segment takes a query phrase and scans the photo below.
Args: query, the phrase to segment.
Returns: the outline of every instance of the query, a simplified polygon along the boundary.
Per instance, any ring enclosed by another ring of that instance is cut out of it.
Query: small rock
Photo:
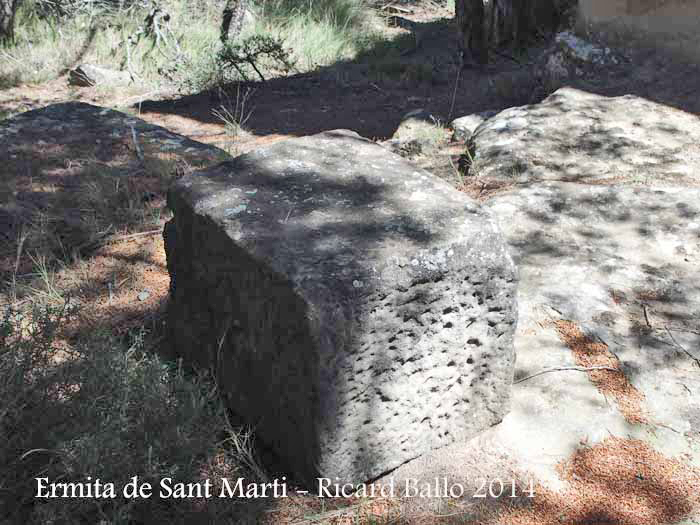
[[[435,118],[434,116],[422,108],[421,108],[410,111],[403,116],[402,120],[402,124],[412,120],[422,121],[430,123],[434,122]],[[416,97],[409,97],[415,101]]]
[[[478,126],[491,117],[498,113],[498,111],[492,110],[467,115],[453,120],[450,126],[453,130],[452,140],[456,141],[467,141],[478,127]]]
[[[418,154],[433,147],[444,139],[444,129],[441,127],[439,118],[422,109],[416,109],[406,114],[403,118],[397,129],[390,140],[385,142],[393,151],[403,156],[409,156]]]
[[[555,42],[568,50],[571,56],[585,62],[591,62],[601,64],[605,61],[605,56],[610,54],[610,48],[604,49],[578,37],[571,32],[565,31],[556,35]]]
[[[395,153],[403,157],[410,158],[422,154],[422,147],[420,142],[416,140],[407,140],[391,139],[380,143],[380,144]]]
[[[89,64],[83,64],[69,72],[68,84],[73,85],[87,87],[103,84],[118,85],[124,85],[131,83],[131,77],[128,72],[111,70],[103,67]]]
[[[434,129],[438,120],[436,117],[422,109],[416,109],[405,114],[393,135],[392,136],[393,139],[405,140],[415,138],[416,134],[427,129]]]
[[[587,71],[596,70],[600,67],[619,63],[618,59],[610,48],[603,48],[581,38],[568,31],[557,34],[553,45],[543,56],[537,74],[550,92],[562,87],[571,77],[582,77]]]

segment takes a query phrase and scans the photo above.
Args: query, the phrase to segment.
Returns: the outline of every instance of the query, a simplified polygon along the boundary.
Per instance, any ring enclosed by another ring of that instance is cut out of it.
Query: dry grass
[[[370,499],[349,498],[325,499],[312,496],[302,496],[294,495],[289,498],[276,500],[273,508],[267,511],[266,519],[260,521],[261,525],[291,524],[304,525],[381,525],[393,523],[406,523],[402,519],[397,501],[382,498]]]
[[[163,522],[243,522],[258,512],[260,504],[241,506],[237,500],[162,502],[157,498],[136,504],[116,499],[109,508],[94,500],[37,502],[32,479],[42,472],[52,480],[82,481],[87,475],[122,484],[133,475],[157,480],[167,476],[193,482],[200,471],[220,475],[257,477],[249,445],[228,420],[211,378],[192,375],[152,353],[161,339],[160,319],[169,284],[160,232],[167,217],[164,195],[171,181],[193,168],[188,159],[152,149],[144,143],[137,152],[130,137],[95,141],[88,139],[67,146],[28,141],[9,153],[2,188],[0,235],[9,241],[0,245],[0,396],[5,402],[0,419],[0,491],[0,521],[19,523],[77,522],[79,515],[92,523],[107,515],[112,523]],[[47,450],[25,456],[32,449]]]

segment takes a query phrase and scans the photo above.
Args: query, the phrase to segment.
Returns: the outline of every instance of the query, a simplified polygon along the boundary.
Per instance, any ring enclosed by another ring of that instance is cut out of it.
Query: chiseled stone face
[[[311,483],[317,476],[357,483],[372,479],[430,450],[469,438],[500,421],[508,410],[514,360],[512,339],[516,323],[516,271],[501,235],[488,214],[478,204],[448,184],[352,132],[336,131],[280,142],[178,180],[167,197],[175,216],[166,228],[166,248],[172,281],[168,320],[170,342],[176,354],[203,366],[214,367],[231,408],[255,427],[257,435],[277,452],[300,481]]]

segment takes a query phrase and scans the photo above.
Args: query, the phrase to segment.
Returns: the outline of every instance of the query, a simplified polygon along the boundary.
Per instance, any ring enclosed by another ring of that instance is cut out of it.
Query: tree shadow
[[[66,395],[44,396],[37,386],[37,402],[26,407],[27,427],[18,456],[30,449],[52,449],[67,442],[85,440],[81,455],[132,453],[121,447],[116,436],[129,432],[144,439],[137,447],[146,451],[157,435],[176,441],[188,434],[177,429],[188,416],[149,405],[142,410],[171,414],[154,427],[157,417],[136,428],[120,429],[105,439],[102,426],[112,423],[85,411],[86,399],[74,385],[93,380],[80,375],[94,372],[121,384],[122,394],[130,389],[128,347],[158,351],[169,281],[162,245],[165,192],[170,183],[183,174],[230,158],[225,152],[181,137],[127,115],[82,103],[67,103],[29,112],[1,122],[0,156],[4,175],[0,205],[0,234],[3,238],[1,306],[19,308],[27,318],[32,304],[65,305],[76,312],[53,333],[60,357],[61,349],[83,348],[82,358],[53,364],[45,391],[52,393],[51,376],[65,382]],[[183,523],[209,523],[218,519],[239,523],[257,523],[276,502],[265,498],[240,506],[237,501],[212,498],[201,505],[194,500],[161,501],[155,498],[134,503],[132,515],[150,524],[160,516],[179,516]],[[22,478],[3,499],[0,514],[18,522],[30,522],[29,515],[36,510],[36,472],[62,473],[51,453],[35,453],[25,462],[13,457],[10,450],[4,482],[13,474]],[[159,380],[152,381],[136,404],[157,397]],[[95,511],[89,502],[75,505],[72,520]],[[166,458],[178,462],[190,449],[180,441],[179,450]],[[224,428],[212,429],[211,443],[225,439]],[[222,466],[220,458],[199,458],[195,460]],[[104,402],[104,392],[88,403],[93,408]],[[121,481],[123,472],[110,471],[116,482]],[[142,466],[122,459],[125,469]],[[113,467],[114,458],[104,461],[105,470]],[[110,397],[112,410],[120,401]],[[227,473],[236,481],[236,471]],[[15,505],[3,504],[11,498]]]
[[[624,57],[618,65],[602,68],[600,77],[591,81],[574,78],[570,78],[570,85],[594,93],[606,96],[620,96],[630,94],[696,115],[700,115],[700,103],[695,95],[700,88],[700,65],[697,60],[686,56],[672,47],[664,46],[664,34],[656,35],[632,30],[622,31],[618,28],[606,28],[601,27],[603,45],[624,50]]]
[[[421,108],[436,116],[444,123],[457,117],[486,110],[498,110],[539,101],[548,94],[538,79],[539,60],[547,45],[545,41],[529,48],[517,59],[493,52],[488,68],[459,70],[455,21],[446,18],[428,22],[408,20],[405,16],[393,16],[394,22],[403,20],[406,31],[391,41],[379,41],[353,59],[318,68],[312,72],[260,82],[247,82],[223,89],[230,91],[242,88],[255,91],[249,102],[255,107],[245,126],[255,137],[277,135],[303,136],[334,129],[351,129],[368,138],[389,138],[408,111]],[[632,50],[630,60],[604,68],[593,82],[575,77],[567,80],[571,86],[608,96],[632,94],[695,114],[700,114],[700,107],[694,94],[697,90],[698,66],[678,59],[654,57],[641,48]],[[169,100],[144,102],[139,106],[145,117],[158,119],[158,115],[180,115],[197,122],[221,124],[210,112],[223,103],[216,90]],[[625,146],[624,137],[616,137],[614,141],[604,145],[610,154]],[[642,72],[649,78],[634,80]]]
[[[533,85],[527,75],[517,77],[516,84],[522,80],[526,85],[525,90],[513,98],[518,89],[517,85],[502,92],[492,89],[489,83],[501,73],[513,73],[523,70],[516,64],[497,55],[487,71],[468,69],[459,72],[457,57],[456,31],[452,20],[441,19],[429,22],[411,22],[409,29],[394,40],[377,42],[353,59],[322,67],[312,72],[271,79],[265,82],[245,82],[224,89],[230,91],[240,89],[255,91],[250,100],[255,109],[244,127],[254,135],[263,136],[275,134],[301,136],[337,129],[351,129],[368,138],[387,138],[391,136],[406,113],[417,108],[422,108],[437,116],[444,123],[450,118],[488,109],[502,109],[511,105],[529,101]],[[213,90],[170,100],[142,102],[139,107],[143,115],[176,114],[199,122],[220,123],[210,112],[223,102]]]
[[[614,343],[629,364],[627,370],[632,381],[642,371],[669,369],[682,362],[691,363],[682,346],[696,349],[700,296],[694,264],[699,233],[696,229],[699,212],[695,197],[700,191],[688,151],[694,147],[692,133],[697,133],[696,117],[636,98],[602,99],[570,88],[551,97],[545,104],[510,110],[482,125],[473,138],[476,180],[495,178],[504,186],[487,204],[506,230],[515,260],[528,277],[520,286],[544,298],[566,318],[581,322],[588,331]],[[634,120],[635,111],[655,116],[658,126],[647,126]],[[686,334],[684,345],[675,344],[665,328],[674,328]],[[616,107],[625,107],[627,123],[615,117]],[[548,268],[546,276],[537,269]],[[575,97],[575,105],[565,99]],[[572,289],[561,286],[566,281]]]
[[[598,259],[590,252],[584,260],[613,275],[622,263],[619,240],[610,235],[609,228],[630,228],[636,241],[645,243],[655,231],[676,232],[681,224],[686,225],[699,213],[690,203],[684,202],[679,205],[647,201],[630,191],[622,197],[610,189],[600,188],[572,196],[571,192],[555,187],[547,187],[545,191],[551,195],[549,209],[538,208],[535,201],[524,203],[522,217],[539,225],[540,234],[516,238],[512,245],[522,264],[536,262],[538,257],[546,255],[560,261],[579,256],[586,242],[596,242],[600,253]],[[72,131],[82,117],[78,114],[79,105],[67,105],[61,109],[42,113],[51,121],[34,125],[26,124],[36,117],[36,112],[4,123],[3,146],[3,158],[10,159],[10,173],[32,177],[45,177],[66,192],[63,199],[57,199],[70,211],[76,188],[60,184],[60,170],[65,168],[65,160],[83,159],[87,156],[106,164],[114,160],[115,152],[123,151],[126,159],[116,161],[130,165],[139,157],[130,126],[116,121],[125,117],[110,112],[88,119],[89,124],[78,133]],[[351,111],[344,113],[348,101],[360,104],[369,92],[381,92],[383,84],[354,91],[351,82],[343,84],[336,76],[324,87],[323,82],[313,76],[302,75],[289,79],[277,79],[257,88],[263,89],[272,102],[265,110],[270,120],[252,124],[254,132],[265,135],[282,130],[287,134],[306,134],[341,127],[353,122],[358,115]],[[361,249],[391,233],[385,230],[381,221],[361,216],[370,206],[379,204],[385,196],[381,188],[360,184],[355,189],[358,197],[354,212],[346,220],[324,226],[324,238],[344,238],[357,231],[364,231]],[[169,135],[134,120],[133,124],[141,149],[146,150],[150,145],[161,152],[184,157],[183,162],[209,166],[226,157],[220,151]],[[650,264],[648,269],[641,268],[647,281],[655,275],[661,279],[656,296],[639,296],[637,305],[655,303],[692,304],[687,291],[663,288],[679,267]],[[615,133],[601,132],[583,142],[587,151],[613,158],[630,149],[638,148],[642,145]],[[310,96],[301,90],[311,87],[314,95],[326,93],[331,102],[325,111],[311,105],[306,107],[312,116],[300,123],[279,115],[281,109],[294,109],[295,96],[301,98]],[[398,233],[418,249],[429,240],[420,217],[406,216],[407,230]],[[359,130],[368,136],[386,136],[405,108],[397,103],[389,112],[394,121],[368,122]],[[203,94],[173,102],[194,118],[211,118],[202,99]],[[420,306],[426,297],[439,291],[439,283],[428,280],[420,284],[425,288],[405,293],[405,300]],[[556,298],[556,303],[574,318],[588,319],[573,295]],[[393,361],[385,356],[369,354],[369,366],[359,372],[389,371]],[[270,170],[259,179],[250,180],[250,192],[263,186],[276,187],[278,171]],[[27,221],[14,222],[10,213],[6,211],[3,236],[9,239],[17,238],[19,224]],[[367,401],[367,414],[377,413],[386,394],[379,387]],[[303,205],[288,215],[289,209],[279,204],[279,218],[303,221],[305,209]],[[572,166],[562,169],[570,183],[584,182],[585,176]],[[569,235],[562,239],[547,237],[546,233],[550,228],[561,227],[568,221]],[[410,346],[419,340],[416,330],[408,330],[400,334],[402,344]],[[53,202],[55,191],[33,191],[37,202]],[[303,242],[320,242],[319,238],[306,238],[303,229],[291,230],[301,246]],[[659,128],[670,136],[680,135],[683,130],[668,124]],[[350,161],[339,157],[327,168],[340,169]],[[329,321],[342,324],[342,319],[352,319],[355,313],[341,310],[339,319]],[[331,247],[327,258],[344,256],[341,247]],[[377,110],[377,105],[363,108],[360,114],[370,118]],[[675,359],[688,359],[679,352],[658,365],[665,367]],[[172,109],[166,104],[157,103],[149,110],[166,112]],[[682,313],[671,311],[668,319],[683,317],[687,322],[692,320]],[[570,151],[562,142],[553,150],[563,155]],[[475,103],[464,98],[455,107],[466,108]],[[17,122],[26,127],[20,132],[8,132]],[[55,137],[60,146],[46,144],[46,136]],[[558,115],[556,111],[541,116],[548,118],[562,117],[561,107]],[[118,322],[111,319],[100,326],[110,329]],[[381,100],[388,104],[394,100],[396,91]],[[432,100],[431,88],[426,87],[425,101]],[[299,191],[303,191],[305,179],[301,176],[298,181]],[[291,90],[291,98],[282,102],[278,99]],[[364,269],[350,265],[349,270],[361,273]],[[87,323],[80,329],[87,331],[96,327]],[[661,348],[645,343],[650,352]],[[69,242],[82,242],[85,236],[81,235]],[[221,169],[242,168],[238,163]],[[342,84],[346,92],[334,95]],[[298,304],[299,311],[304,312],[308,305]],[[124,308],[127,313],[134,310],[133,304]],[[85,258],[95,257],[93,252],[85,252]],[[435,316],[448,315],[442,308]],[[100,281],[91,281],[90,286],[100,286]],[[155,316],[158,306],[148,308]],[[403,93],[415,93],[408,86]],[[338,71],[327,69],[331,77]],[[372,290],[366,287],[362,292],[371,294]],[[367,277],[361,276],[357,281],[365,282]],[[674,161],[662,158],[662,164]],[[78,173],[88,174],[78,166]],[[328,114],[326,120],[321,119],[321,114]],[[353,386],[340,386],[351,391]],[[445,87],[445,96],[452,91]],[[660,213],[665,215],[661,218],[653,218]],[[649,291],[640,289],[640,295]],[[447,104],[448,98],[439,103]],[[247,261],[251,267],[254,261]]]

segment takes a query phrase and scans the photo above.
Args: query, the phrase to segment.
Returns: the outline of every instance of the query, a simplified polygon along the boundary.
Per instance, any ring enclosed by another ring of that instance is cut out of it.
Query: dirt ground
[[[390,63],[373,60],[372,53],[310,73],[269,80],[264,83],[243,83],[220,91],[181,96],[171,93],[148,94],[144,97],[102,93],[94,88],[68,88],[65,76],[44,85],[17,87],[0,92],[0,118],[59,102],[76,100],[122,109],[146,121],[237,155],[273,141],[335,129],[351,129],[370,139],[382,140],[390,138],[407,112],[423,108],[444,124],[466,114],[538,102],[549,94],[538,82],[534,69],[546,45],[534,46],[518,57],[493,53],[488,67],[458,71],[455,31],[449,11],[432,8],[413,7],[400,13],[420,35],[420,44]],[[169,287],[161,235],[149,233],[160,229],[166,214],[147,229],[124,228],[112,242],[99,247],[78,263],[64,267],[58,274],[58,283],[70,284],[77,299],[90,314],[79,330],[107,329],[122,333],[140,325],[158,323]],[[700,73],[697,65],[669,60],[648,48],[615,49],[624,60],[573,79],[571,84],[587,91],[607,95],[635,94],[700,116]],[[448,130],[440,147],[414,159],[417,164],[441,176],[452,179],[466,145],[449,141]],[[244,130],[233,136],[211,111],[234,101],[242,92],[246,94]],[[13,245],[1,251],[0,268],[6,278],[12,271],[29,272],[34,263],[28,254],[20,254],[9,231],[0,231]],[[613,458],[620,448],[632,447],[648,465],[662,465],[663,474],[676,468],[639,444],[608,442],[600,446],[603,454]],[[583,484],[591,473],[580,466],[590,459],[585,451],[563,468],[567,475]],[[10,172],[12,187],[31,192],[37,182],[18,172]],[[156,183],[147,189],[154,210],[163,208],[165,187]],[[530,517],[515,509],[511,516],[512,523],[535,523],[543,514]],[[415,42],[408,29],[390,27],[387,32],[408,42]],[[280,515],[300,520],[300,509],[280,509]],[[646,473],[631,471],[625,475],[651,477],[654,469]],[[688,473],[685,482],[697,481],[697,473]],[[555,495],[541,504],[555,507]],[[658,518],[677,517],[670,509]],[[143,291],[149,292],[145,299],[138,298]]]
[[[78,100],[129,111],[143,119],[199,141],[241,153],[267,142],[290,136],[302,136],[333,129],[351,129],[370,139],[385,139],[390,137],[407,112],[422,108],[445,124],[457,117],[485,110],[498,110],[539,101],[549,94],[538,82],[534,71],[547,44],[536,45],[516,56],[512,51],[492,52],[489,65],[481,69],[459,70],[454,26],[451,11],[432,3],[425,6],[411,4],[397,15],[387,19],[387,36],[397,39],[402,50],[397,58],[376,60],[374,49],[349,62],[335,64],[313,72],[259,82],[246,82],[220,90],[185,96],[166,91],[131,95],[104,93],[97,89],[69,87],[65,76],[44,85],[25,85],[0,92],[0,117],[66,100]],[[670,60],[646,43],[620,50],[620,63],[597,68],[580,77],[570,79],[569,84],[587,91],[609,96],[633,94],[696,114],[700,113],[698,65]],[[223,105],[231,106],[246,93],[244,133],[234,139],[226,135],[222,121],[211,112]],[[617,43],[614,35],[590,35],[595,40]]]

